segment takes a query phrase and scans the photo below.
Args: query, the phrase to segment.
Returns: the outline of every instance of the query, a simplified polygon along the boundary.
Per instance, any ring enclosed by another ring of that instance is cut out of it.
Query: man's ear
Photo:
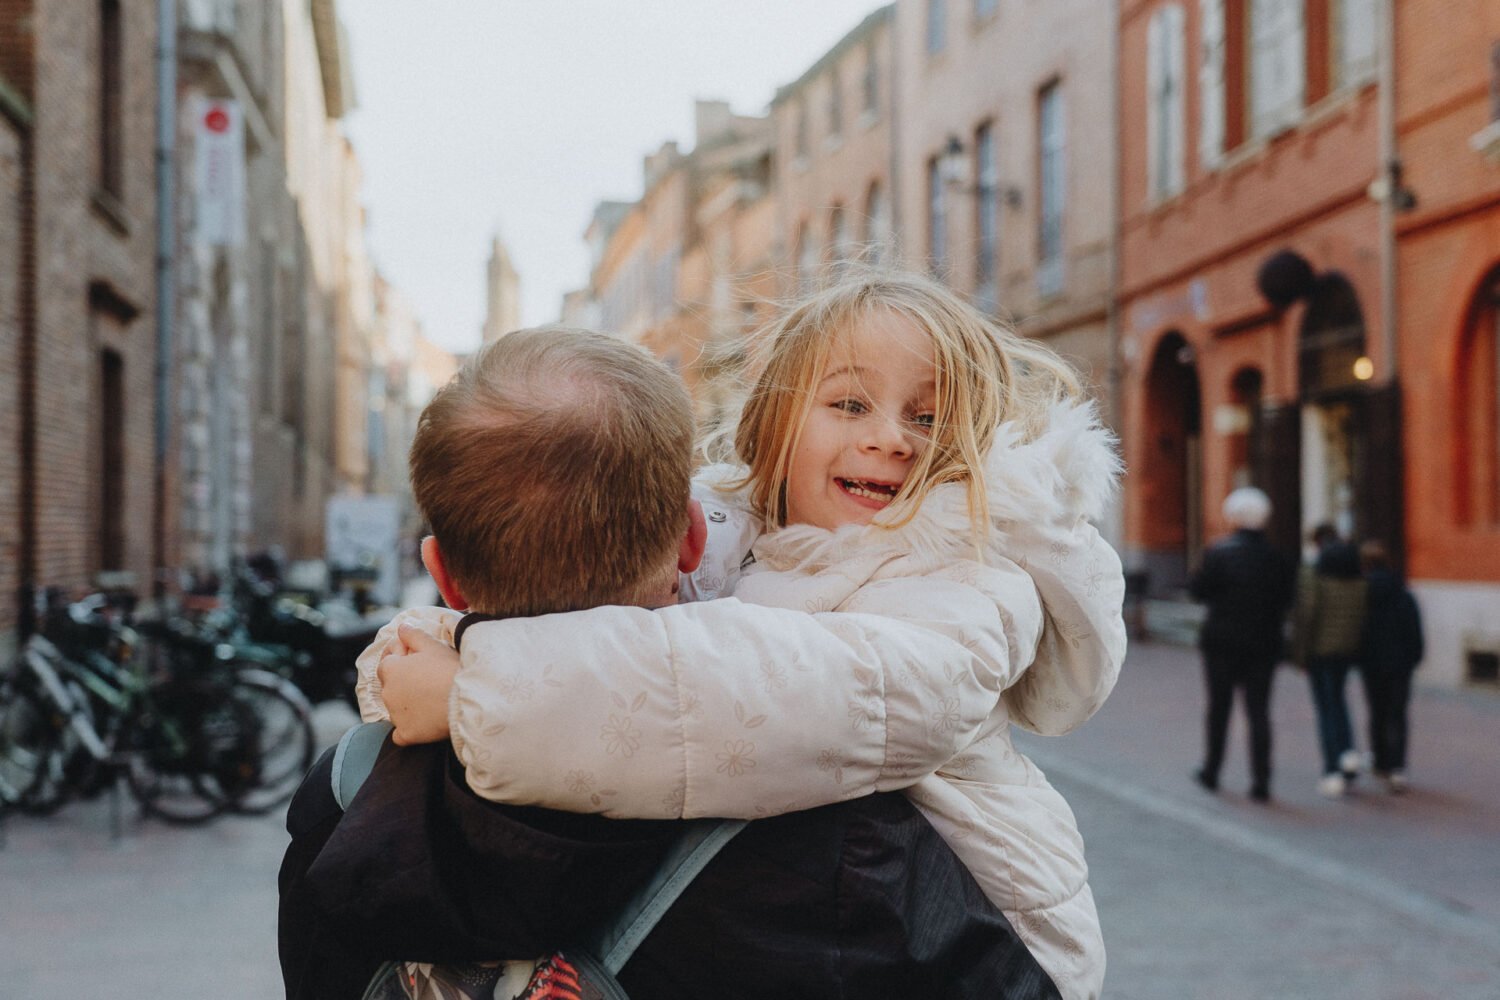
[[[689,517],[689,526],[681,542],[679,550],[678,570],[682,573],[691,573],[697,569],[703,556],[706,544],[707,527],[701,504],[697,499],[690,499],[688,507]]]
[[[423,564],[436,584],[445,603],[453,610],[462,612],[468,610],[468,603],[448,572],[442,557],[437,539],[430,535],[423,538],[420,551]]]

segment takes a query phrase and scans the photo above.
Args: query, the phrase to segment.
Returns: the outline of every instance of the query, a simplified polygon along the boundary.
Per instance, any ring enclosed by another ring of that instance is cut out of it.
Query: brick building
[[[1426,619],[1429,652],[1425,674],[1445,682],[1495,681],[1500,664],[1500,382],[1500,168],[1500,7],[1485,0],[1410,0],[1396,5],[1395,139],[1410,209],[1396,216],[1399,285],[1400,369],[1405,418],[1407,566]]]
[[[1268,490],[1276,506],[1272,535],[1288,551],[1297,551],[1308,526],[1328,520],[1350,535],[1385,538],[1400,547],[1400,452],[1382,262],[1382,208],[1367,192],[1382,171],[1376,83],[1376,3],[1372,0],[1303,3],[1299,0],[1128,0],[1120,6],[1119,285],[1124,443],[1127,463],[1125,535],[1127,561],[1149,572],[1154,591],[1181,587],[1205,540],[1223,532],[1219,506],[1230,489],[1250,483]]]
[[[13,402],[0,407],[0,441],[20,443],[21,432],[20,385],[20,354],[23,299],[22,268],[28,236],[22,232],[28,217],[23,195],[26,148],[32,117],[28,105],[0,75],[0,360],[0,399]],[[17,606],[13,598],[20,584],[21,532],[21,460],[19,447],[0,447],[0,653],[5,652],[16,622]]]
[[[126,570],[149,582],[153,560],[155,303],[156,195],[153,142],[157,92],[153,59],[156,40],[155,6],[106,0],[11,1],[0,6],[0,73],[11,92],[4,143],[12,156],[3,183],[20,196],[4,208],[8,221],[18,221],[2,254],[20,302],[14,304],[16,350],[0,362],[17,391],[5,401],[19,446],[15,482],[17,583],[84,587],[101,570]],[[6,607],[0,630],[15,622],[12,607]]]

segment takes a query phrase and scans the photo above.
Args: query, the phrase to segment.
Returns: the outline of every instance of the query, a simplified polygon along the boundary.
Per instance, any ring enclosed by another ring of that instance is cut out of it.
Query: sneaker
[[[1339,762],[1339,768],[1347,781],[1351,781],[1364,767],[1364,758],[1359,752],[1353,749],[1348,749],[1341,754]]]
[[[1318,792],[1325,797],[1335,799],[1343,796],[1347,788],[1347,783],[1343,775],[1338,772],[1333,772],[1323,776],[1319,781],[1317,788]]]
[[[1218,788],[1218,782],[1217,777],[1209,775],[1205,770],[1200,768],[1196,770],[1192,773],[1192,777],[1197,784],[1205,790],[1211,793],[1217,792]]]
[[[1249,791],[1249,797],[1253,802],[1260,803],[1267,803],[1270,799],[1270,794],[1268,785],[1262,784],[1253,784]]]
[[[1390,794],[1397,795],[1404,794],[1408,788],[1408,781],[1406,776],[1403,771],[1397,771],[1390,772],[1385,778],[1385,785]]]

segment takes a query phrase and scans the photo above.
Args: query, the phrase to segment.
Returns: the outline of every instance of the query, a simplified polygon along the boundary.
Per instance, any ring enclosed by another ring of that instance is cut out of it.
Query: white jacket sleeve
[[[655,610],[609,607],[562,615],[475,624],[466,632],[451,707],[453,740],[473,791],[492,800],[638,818],[771,815],[909,785],[934,771],[973,741],[997,710],[1002,693],[1033,653],[1041,620],[1035,589],[1022,571],[970,566],[948,575],[881,581],[862,587],[844,611],[814,614],[727,599]]]
[[[448,645],[453,645],[453,630],[462,615],[449,609],[432,607],[419,607],[402,611],[378,631],[373,641],[356,659],[356,699],[363,722],[389,720],[389,714],[384,704],[381,687],[377,671],[381,660],[398,640],[398,627],[403,624],[415,626]]]

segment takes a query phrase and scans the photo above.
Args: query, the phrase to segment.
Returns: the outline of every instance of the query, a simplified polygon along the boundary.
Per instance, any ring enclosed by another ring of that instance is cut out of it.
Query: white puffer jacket
[[[1009,722],[1049,736],[1068,732],[1092,715],[1112,689],[1125,653],[1120,560],[1093,527],[1119,475],[1111,440],[1087,407],[1058,405],[1044,434],[1026,443],[1012,426],[1002,427],[985,467],[993,531],[980,562],[972,540],[965,487],[955,484],[934,489],[911,522],[897,529],[851,526],[835,532],[795,525],[753,540],[754,560],[733,583],[751,528],[740,498],[700,492],[711,519],[710,557],[683,589],[699,598],[734,589],[736,597],[651,610],[624,607],[475,624],[468,629],[450,706],[453,740],[473,790],[494,800],[627,817],[766,816],[893,789],[905,789],[1015,926],[1065,997],[1096,997],[1103,983],[1104,951],[1076,822],[1067,804],[1010,741]],[[367,719],[385,715],[373,670],[395,630],[392,624],[361,658],[361,706]],[[440,633],[457,618],[450,613],[407,613]]]

